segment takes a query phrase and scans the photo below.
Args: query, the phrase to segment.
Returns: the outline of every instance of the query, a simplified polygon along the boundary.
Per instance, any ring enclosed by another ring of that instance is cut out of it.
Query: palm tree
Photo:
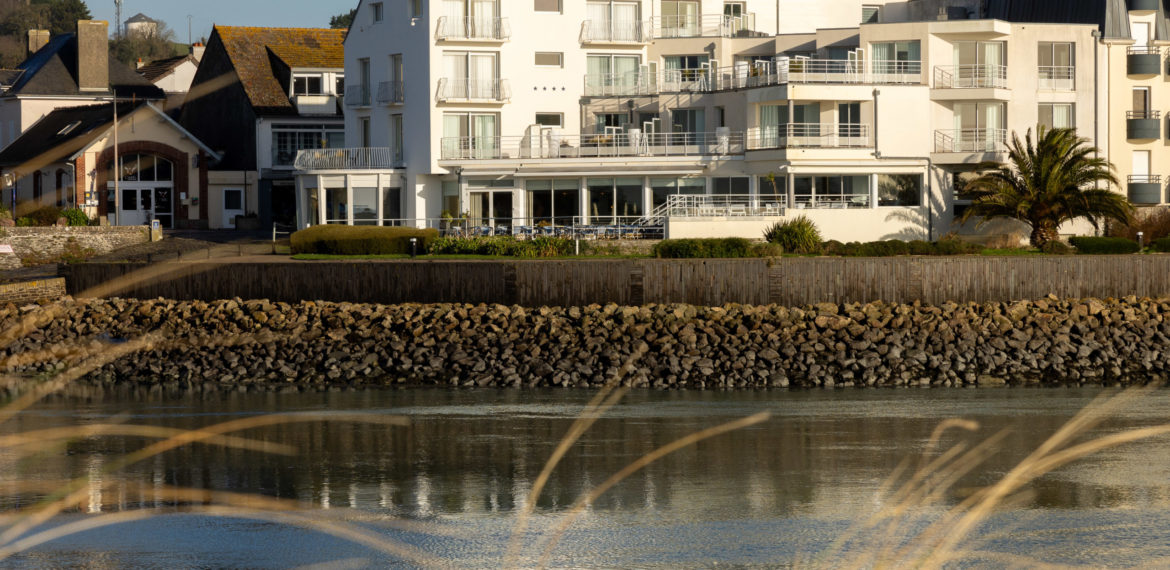
[[[1078,137],[1073,129],[1047,129],[1042,126],[1038,128],[1035,146],[1030,128],[1023,143],[1014,132],[1007,164],[985,163],[978,166],[984,173],[966,185],[964,191],[972,196],[973,203],[960,218],[960,223],[965,223],[972,218],[982,218],[979,225],[996,218],[1013,218],[1029,224],[1032,229],[1030,240],[1032,247],[1040,247],[1059,238],[1057,230],[1062,223],[1085,217],[1096,229],[1104,218],[1126,223],[1132,222],[1133,208],[1125,196],[1112,191],[1092,188],[1100,183],[1119,185],[1113,165],[1106,159],[1095,156],[1099,151],[1087,139]]]

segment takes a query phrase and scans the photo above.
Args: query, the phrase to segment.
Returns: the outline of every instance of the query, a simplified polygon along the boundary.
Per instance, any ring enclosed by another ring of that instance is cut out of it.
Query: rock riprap
[[[141,383],[191,387],[213,385],[322,387],[338,386],[418,385],[467,387],[598,386],[615,377],[626,362],[633,364],[620,381],[636,388],[749,388],[859,386],[964,386],[1028,383],[1142,383],[1165,380],[1170,366],[1170,299],[1062,300],[1051,298],[1024,302],[928,306],[880,303],[788,307],[655,305],[634,307],[616,305],[535,309],[495,305],[381,305],[334,303],[285,304],[262,301],[66,300],[51,314],[49,306],[0,309],[4,329],[40,314],[38,327],[1,350],[8,373],[32,375],[59,370],[72,347],[114,346],[153,333],[164,340],[110,362],[82,378],[93,383]],[[57,358],[30,363],[33,353]]]

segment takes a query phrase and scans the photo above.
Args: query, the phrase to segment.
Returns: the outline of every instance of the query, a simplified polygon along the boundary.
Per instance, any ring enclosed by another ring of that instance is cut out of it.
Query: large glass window
[[[878,178],[878,200],[879,206],[894,206],[913,207],[920,206],[922,201],[922,174],[880,174]]]
[[[497,54],[477,52],[445,52],[443,56],[446,85],[444,96],[456,99],[498,100],[500,97],[498,75]]]
[[[706,195],[706,180],[702,178],[651,178],[650,183],[652,192],[653,208],[657,208],[666,203],[671,195]]]
[[[363,188],[355,187],[353,190],[353,221],[354,225],[377,225],[377,210],[378,188]]]
[[[472,158],[486,159],[494,158],[499,146],[498,133],[498,116],[493,114],[480,114],[448,113],[443,116],[443,130],[442,156],[447,159]]]
[[[699,2],[692,0],[663,0],[661,5],[662,13],[659,35],[663,37],[697,37],[701,35],[701,22],[699,14]]]
[[[1041,89],[1066,90],[1075,90],[1075,77],[1074,44],[1067,42],[1039,42],[1038,47],[1038,71]]]
[[[402,223],[403,216],[402,212],[401,195],[402,193],[400,188],[383,188],[383,225],[398,225]]]
[[[772,174],[774,175],[760,177],[758,181],[759,186],[758,191],[761,201],[774,204],[785,203],[787,195],[787,177],[782,174]]]
[[[538,226],[549,225],[564,226],[573,225],[575,217],[580,216],[579,197],[579,179],[562,179],[546,180],[530,180],[525,184],[528,192],[528,209],[529,225]]]
[[[590,222],[594,224],[610,224],[625,223],[643,215],[643,187],[641,178],[589,178],[587,182],[589,196]]]
[[[320,224],[319,211],[319,190],[315,187],[306,188],[307,197],[306,202],[306,224],[310,227],[315,226]]]
[[[712,179],[712,193],[716,195],[748,195],[750,192],[750,179],[746,177],[717,177]]]
[[[294,124],[275,124],[272,131],[273,143],[272,147],[274,167],[290,167],[294,164],[297,154],[301,150],[309,150],[325,148],[345,148],[344,125],[333,125],[311,124],[300,125]]]
[[[643,78],[641,74],[641,56],[616,55],[608,54],[592,54],[587,57],[586,95],[610,95],[635,94]]]
[[[133,182],[140,181],[158,181],[169,182],[173,180],[173,165],[169,160],[152,155],[129,154],[118,157],[122,167],[119,172],[121,181]],[[107,179],[113,181],[113,160],[107,164]]]
[[[325,222],[328,224],[348,224],[348,211],[349,213],[347,189],[343,187],[339,188],[328,188],[325,190],[326,196],[326,218]]]
[[[916,74],[921,72],[921,50],[919,41],[884,42],[871,44],[872,54],[872,68],[874,73],[883,74]]]
[[[1074,115],[1074,105],[1070,103],[1042,104],[1039,105],[1038,113],[1039,115],[1038,125],[1051,129],[1055,128],[1068,129],[1075,128]]]
[[[798,176],[794,178],[794,197],[797,208],[807,207],[814,208],[861,208],[868,207],[870,202],[869,187],[869,176]]]
[[[453,218],[457,217],[461,217],[460,202],[460,184],[456,181],[443,181],[442,186],[441,213]]]

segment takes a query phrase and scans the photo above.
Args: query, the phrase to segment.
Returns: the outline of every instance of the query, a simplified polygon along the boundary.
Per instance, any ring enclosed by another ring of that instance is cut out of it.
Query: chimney
[[[77,69],[79,89],[83,92],[106,91],[110,90],[109,71],[108,23],[104,21],[86,20],[80,20],[77,25],[78,65]]]
[[[204,44],[197,42],[191,45],[190,51],[190,55],[194,57],[197,62],[201,62],[203,56],[206,48]]]
[[[28,57],[36,53],[48,43],[50,39],[50,32],[47,30],[40,30],[34,29],[27,32],[27,43]]]
[[[937,18],[938,21],[946,21],[950,18],[948,18],[947,6],[940,6]]]

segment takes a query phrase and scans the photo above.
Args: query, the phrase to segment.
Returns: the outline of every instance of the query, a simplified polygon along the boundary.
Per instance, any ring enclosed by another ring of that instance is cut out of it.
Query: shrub
[[[1170,237],[1153,240],[1150,244],[1150,248],[1154,251],[1164,253],[1170,253]]]
[[[35,220],[29,217],[21,217],[16,220],[15,223],[17,227],[32,227],[37,225]]]
[[[565,238],[539,237],[525,241],[521,241],[509,236],[498,236],[496,237],[473,237],[469,238],[443,237],[433,241],[429,249],[430,253],[438,255],[478,255],[524,257],[555,257],[571,255],[574,251],[574,241]]]
[[[935,255],[956,255],[977,254],[984,250],[984,246],[976,243],[972,243],[953,238],[946,238],[934,243]]]
[[[766,242],[762,243],[756,243],[752,244],[752,257],[779,257],[784,253],[783,248],[776,244]]]
[[[1054,240],[1046,243],[1040,248],[1042,252],[1049,255],[1066,255],[1074,253],[1074,249],[1070,246],[1058,240]]]
[[[654,257],[663,258],[737,258],[754,257],[753,245],[749,240],[741,238],[723,238],[719,239],[671,239],[661,241],[652,248],[651,252]]]
[[[290,237],[292,254],[364,255],[410,254],[410,238],[419,238],[419,253],[425,253],[430,245],[438,236],[438,231],[434,229],[422,229],[398,227],[320,225],[296,232]]]
[[[764,236],[765,241],[776,244],[783,248],[785,252],[799,254],[809,254],[818,253],[821,248],[821,235],[815,224],[805,216],[801,215],[789,221],[774,224],[765,231]]]
[[[90,220],[84,211],[78,208],[71,208],[64,211],[62,214],[68,221],[68,225],[76,227],[81,226],[89,226]]]
[[[1071,245],[1075,247],[1078,253],[1085,254],[1128,254],[1137,253],[1140,249],[1139,245],[1134,241],[1128,239],[1115,237],[1074,237],[1069,240]]]
[[[28,226],[54,226],[58,219],[62,217],[63,213],[61,209],[53,206],[46,206],[30,212],[22,218],[29,220]]]
[[[1137,241],[1137,232],[1143,232],[1145,242],[1150,243],[1156,240],[1170,236],[1170,208],[1141,208],[1130,224],[1110,223],[1105,233],[1110,237],[1119,237]]]

